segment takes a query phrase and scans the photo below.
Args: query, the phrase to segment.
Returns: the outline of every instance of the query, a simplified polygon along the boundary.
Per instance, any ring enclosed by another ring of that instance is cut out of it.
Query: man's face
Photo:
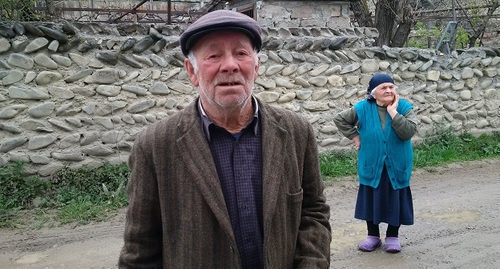
[[[195,70],[192,64],[186,59],[184,63],[192,84],[199,88],[200,96],[203,106],[211,106],[217,109],[225,109],[242,107],[251,96],[259,65],[258,59],[255,55],[252,43],[248,36],[242,33],[234,31],[219,31],[207,34],[198,40],[192,49],[196,58],[197,66],[197,70]]]
[[[372,95],[376,100],[377,104],[381,105],[386,106],[392,103],[395,97],[396,93],[396,89],[394,84],[389,82],[385,83],[383,83],[377,86],[375,91],[374,91]]]

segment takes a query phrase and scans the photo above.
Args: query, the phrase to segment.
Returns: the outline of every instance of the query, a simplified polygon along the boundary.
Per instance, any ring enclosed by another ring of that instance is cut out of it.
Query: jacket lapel
[[[259,109],[261,109],[262,138],[263,158],[263,207],[264,229],[264,234],[269,234],[270,225],[275,211],[278,195],[282,182],[283,173],[280,169],[276,169],[276,166],[281,167],[287,156],[284,156],[284,148],[287,143],[287,131],[279,125],[279,115],[273,114],[272,115],[261,102],[259,104]]]
[[[179,135],[176,142],[178,148],[178,152],[183,152],[181,155],[184,167],[188,170],[191,178],[187,180],[194,180],[199,191],[219,222],[221,226],[234,241],[234,235],[232,231],[231,224],[225,203],[221,187],[216,169],[208,143],[201,126],[200,117],[197,110],[197,101],[194,101],[185,111],[179,124]]]
[[[195,181],[195,183],[223,229],[235,240],[225,202],[215,166],[209,146],[201,126],[200,118],[196,107],[198,101],[194,101],[185,111],[179,124],[179,135],[176,142],[179,152],[184,152],[181,156],[183,163]],[[281,166],[287,156],[283,156],[284,148],[288,142],[288,136],[287,131],[279,125],[280,116],[267,109],[265,104],[262,104],[259,100],[260,120],[262,133],[263,163],[263,202],[264,234],[269,234],[269,229],[275,210],[278,196],[276,194],[280,192],[283,174],[280,169],[276,169],[276,165]]]

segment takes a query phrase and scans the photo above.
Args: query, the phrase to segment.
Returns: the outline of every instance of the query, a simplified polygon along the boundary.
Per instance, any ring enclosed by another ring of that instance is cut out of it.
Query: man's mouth
[[[238,82],[222,82],[217,84],[219,86],[234,86],[242,84]]]

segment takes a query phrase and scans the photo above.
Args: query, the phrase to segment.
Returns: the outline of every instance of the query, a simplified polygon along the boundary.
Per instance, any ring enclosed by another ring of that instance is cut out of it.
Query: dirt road
[[[353,214],[357,184],[353,178],[346,178],[329,186],[327,190],[328,200],[332,209],[332,218],[333,240],[331,246],[331,268],[500,268],[500,159],[486,161],[454,164],[427,171],[421,170],[415,171],[412,181],[415,213],[415,226],[404,226],[400,229],[403,251],[397,254],[386,254],[381,248],[371,253],[364,253],[357,250],[357,243],[365,238],[365,224],[353,218]],[[0,268],[8,269],[31,268],[116,268],[117,257],[122,244],[123,212],[109,222],[73,227],[67,226],[47,229],[24,231],[0,230]],[[383,225],[381,231],[386,230]]]

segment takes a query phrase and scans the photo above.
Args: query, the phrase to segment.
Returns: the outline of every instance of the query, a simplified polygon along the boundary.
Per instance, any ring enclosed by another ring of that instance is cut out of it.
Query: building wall
[[[350,27],[350,14],[349,3],[345,1],[270,1],[256,1],[256,7],[257,19],[261,25],[269,27],[317,27],[340,28]]]
[[[264,26],[275,27],[328,27],[341,28],[350,26],[350,10],[348,1],[300,1],[266,0],[238,0],[236,1],[223,1],[217,5],[214,9],[223,9],[227,8],[242,12],[252,8],[254,18]],[[113,0],[109,1],[99,0],[95,0],[90,2],[74,1],[61,1],[56,3],[56,7],[67,8],[90,8],[113,9],[132,9],[139,3],[136,1]],[[117,17],[124,12],[115,14],[104,10],[100,11],[67,11],[59,14],[55,14],[55,18],[60,17],[71,20],[88,21],[106,21]],[[209,1],[184,1],[180,0],[171,2],[172,11],[192,11],[203,10]],[[137,21],[143,19],[162,19],[167,22],[167,13],[149,13],[140,12],[127,14],[120,21]],[[137,9],[140,11],[168,11],[167,1],[152,1],[144,4]],[[191,18],[187,16],[184,18],[173,18],[177,21],[189,21]]]
[[[183,67],[183,56],[178,46],[178,38],[184,26],[122,24],[111,25],[91,23],[73,24],[52,24],[54,31],[35,24],[24,24],[25,34],[20,33],[23,28],[16,26],[17,34],[13,36],[2,30],[0,40],[0,166],[10,161],[20,160],[28,162],[28,172],[47,176],[64,166],[76,167],[84,165],[99,166],[105,162],[118,163],[126,161],[136,134],[152,123],[167,118],[195,100],[198,92],[189,82]],[[365,97],[368,81],[374,72],[384,72],[394,76],[401,97],[412,101],[420,123],[414,142],[441,129],[450,128],[458,132],[467,131],[473,134],[489,133],[500,130],[500,49],[475,48],[451,55],[443,55],[433,50],[404,49],[372,47],[377,30],[368,28],[290,27],[263,27],[264,47],[260,54],[261,66],[255,88],[255,95],[270,104],[288,109],[306,117],[315,129],[319,152],[348,148],[352,143],[339,133],[332,120],[335,115]]]

